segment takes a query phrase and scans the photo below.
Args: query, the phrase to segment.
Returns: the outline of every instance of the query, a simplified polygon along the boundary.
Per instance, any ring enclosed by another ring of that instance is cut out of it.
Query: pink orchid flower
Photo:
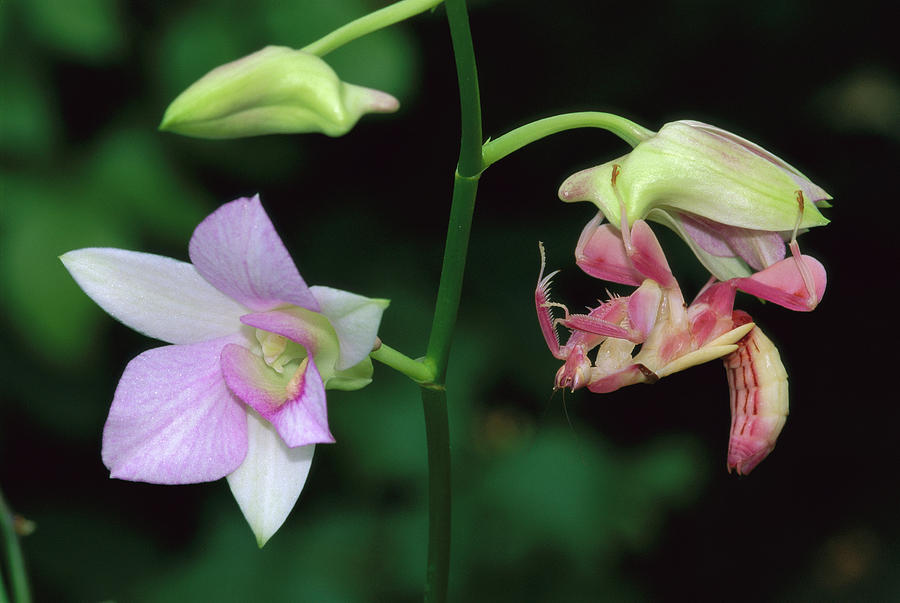
[[[830,195],[785,161],[761,147],[730,132],[701,122],[684,120],[665,124],[657,134],[640,143],[627,155],[576,173],[565,180],[558,191],[560,199],[567,202],[589,201],[595,204],[602,215],[617,228],[628,228],[639,219],[647,219],[664,225],[678,234],[712,275],[722,281],[749,276],[784,259],[788,240],[793,258],[800,257],[795,237],[804,230],[829,223],[818,208],[829,206]]]
[[[60,258],[80,287],[111,316],[145,335],[173,344],[143,352],[128,364],[117,387],[103,434],[102,457],[113,478],[162,484],[184,484],[226,479],[261,547],[282,525],[305,484],[316,444],[335,442],[327,423],[325,389],[359,389],[371,381],[372,365],[368,355],[375,343],[381,316],[388,302],[335,289],[306,285],[256,196],[228,202],[203,220],[194,232],[189,245],[190,264],[159,255],[109,248],[89,248],[68,252]]]

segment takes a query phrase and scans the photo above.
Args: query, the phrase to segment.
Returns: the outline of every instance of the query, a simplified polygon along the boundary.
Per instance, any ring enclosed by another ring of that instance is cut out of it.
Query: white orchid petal
[[[323,286],[314,286],[310,288],[320,307],[320,312],[328,318],[338,337],[340,348],[340,358],[336,366],[337,370],[344,370],[357,364],[367,357],[374,345],[383,312],[389,306],[389,301],[384,299],[373,299],[348,292]]]
[[[285,521],[304,486],[311,466],[315,445],[290,448],[285,444],[272,425],[253,411],[248,411],[248,451],[244,461],[227,479],[232,492],[261,548]]]
[[[158,255],[111,248],[86,248],[65,253],[59,257],[79,286],[106,312],[129,327],[146,335],[169,343],[183,344],[200,342],[236,333],[241,330],[240,316],[247,313],[247,309],[226,296],[202,278],[191,264]]]

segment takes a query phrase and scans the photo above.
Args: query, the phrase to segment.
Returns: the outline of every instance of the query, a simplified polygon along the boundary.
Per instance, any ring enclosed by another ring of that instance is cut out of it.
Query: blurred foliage
[[[563,267],[556,294],[573,308],[592,303],[604,290],[574,269],[568,255],[591,209],[556,203],[555,188],[567,174],[625,152],[621,144],[597,131],[548,138],[491,168],[482,180],[464,301],[450,371],[455,504],[451,594],[464,601],[683,600],[888,600],[898,594],[897,445],[892,430],[900,418],[886,359],[896,356],[891,300],[876,297],[875,311],[857,309],[891,281],[880,266],[896,263],[895,203],[881,176],[896,173],[900,135],[900,85],[889,20],[875,1],[858,1],[851,10],[805,2],[600,4],[587,0],[548,3],[481,0],[470,3],[482,82],[486,137],[553,112],[588,109],[616,110],[650,127],[685,116],[709,121],[756,140],[799,167],[835,197],[832,225],[803,237],[804,247],[829,267],[829,291],[817,312],[800,316],[740,298],[781,349],[792,383],[792,414],[775,454],[749,477],[739,480],[723,471],[728,421],[725,375],[714,365],[606,396],[550,394],[555,366],[536,327],[531,299],[538,266],[536,240],[546,242],[551,267]],[[362,393],[330,392],[330,419],[339,444],[319,447],[306,490],[287,524],[259,551],[224,483],[168,488],[109,480],[99,458],[100,434],[117,379],[128,359],[155,344],[111,321],[78,290],[56,256],[84,246],[115,246],[186,258],[186,243],[196,222],[223,201],[258,192],[307,280],[393,300],[381,336],[415,357],[424,346],[438,273],[457,135],[456,86],[442,9],[340,49],[327,58],[344,79],[401,97],[398,115],[367,117],[348,138],[282,137],[223,142],[184,139],[154,131],[169,100],[209,69],[270,44],[300,46],[382,3],[364,0],[220,1],[13,0],[0,2],[0,371],[0,482],[10,503],[38,527],[23,543],[37,601],[418,600],[424,573],[426,534],[424,433],[416,388],[382,366]],[[660,233],[688,296],[705,280],[683,245]]]

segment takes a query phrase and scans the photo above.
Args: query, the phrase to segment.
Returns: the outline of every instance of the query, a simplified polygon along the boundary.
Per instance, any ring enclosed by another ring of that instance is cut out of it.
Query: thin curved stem
[[[433,367],[420,360],[415,360],[388,346],[382,343],[377,349],[370,353],[370,357],[392,368],[405,375],[414,381],[423,385],[426,385],[434,381],[435,375]]]
[[[440,4],[442,0],[402,0],[384,8],[368,14],[342,26],[316,41],[306,46],[302,50],[321,57],[345,44],[358,38],[426,11]]]
[[[613,114],[601,112],[578,112],[558,115],[538,120],[520,127],[484,144],[482,169],[485,169],[500,159],[535,141],[556,133],[579,128],[599,128],[604,129],[618,136],[633,147],[642,141],[652,137],[655,133],[627,119]]]

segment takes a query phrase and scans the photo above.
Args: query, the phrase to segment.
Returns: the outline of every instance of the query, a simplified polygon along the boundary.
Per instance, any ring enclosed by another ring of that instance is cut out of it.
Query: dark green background
[[[555,191],[567,174],[626,153],[627,146],[599,130],[557,135],[498,163],[482,179],[449,382],[455,499],[451,596],[465,601],[728,600],[887,600],[900,593],[897,467],[897,179],[900,104],[895,23],[868,0],[826,9],[823,3],[794,1],[601,3],[593,1],[525,2],[485,0],[470,7],[481,78],[486,137],[549,114],[587,109],[615,111],[651,128],[682,117],[708,121],[756,141],[792,163],[833,195],[832,224],[803,236],[802,246],[830,270],[826,298],[813,314],[798,314],[741,295],[739,302],[778,345],[791,378],[791,415],[774,454],[745,479],[725,473],[729,397],[722,367],[717,361],[661,381],[605,395],[550,393],[557,364],[543,345],[531,301],[538,270],[537,240],[546,242],[551,267],[562,267],[555,294],[576,309],[604,295],[605,285],[577,271],[570,253],[592,207],[559,203]],[[110,480],[99,456],[101,430],[118,377],[129,358],[156,344],[115,323],[81,294],[56,258],[68,249],[115,245],[187,259],[187,242],[196,222],[222,202],[258,192],[307,281],[394,300],[383,321],[382,338],[413,356],[423,353],[437,281],[457,140],[456,87],[443,8],[328,55],[343,79],[392,92],[403,102],[397,115],[366,117],[347,138],[284,136],[222,142],[187,139],[154,130],[171,98],[211,68],[272,43],[298,47],[382,3],[361,0],[136,2],[105,0],[32,0],[0,2],[0,263],[1,327],[0,486],[14,509],[37,524],[23,544],[37,601],[352,601],[416,601],[421,594],[426,542],[424,427],[416,387],[381,365],[365,391],[329,394],[333,446],[319,446],[306,490],[282,530],[260,552],[224,482],[172,488]],[[681,243],[660,233],[688,297],[705,279]]]

